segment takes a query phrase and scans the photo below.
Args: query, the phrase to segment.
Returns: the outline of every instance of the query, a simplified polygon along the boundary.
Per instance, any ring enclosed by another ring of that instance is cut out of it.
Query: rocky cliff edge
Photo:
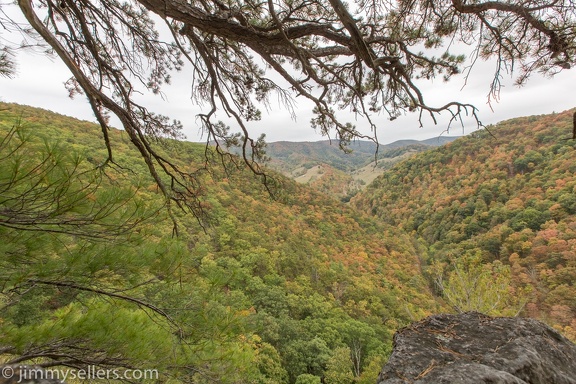
[[[388,362],[384,367],[378,379],[378,384],[402,384],[406,383],[423,384],[461,383],[523,384],[576,384],[576,345],[546,325],[535,320],[523,318],[492,318],[479,313],[472,312],[455,315],[442,314],[429,317],[397,332],[394,338],[394,349]]]

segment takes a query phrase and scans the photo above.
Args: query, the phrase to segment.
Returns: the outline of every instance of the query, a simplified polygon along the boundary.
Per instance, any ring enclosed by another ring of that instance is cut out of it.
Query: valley
[[[266,165],[271,168],[300,183],[307,184],[320,191],[343,201],[347,201],[386,170],[391,168],[395,164],[415,154],[458,139],[454,136],[441,136],[421,141],[413,140],[401,140],[388,144],[377,145],[369,141],[354,141],[342,150],[336,141],[300,142],[272,142],[267,144],[266,150],[269,160]]]
[[[431,314],[475,310],[498,316],[526,316],[542,320],[574,341],[576,336],[576,187],[573,140],[565,140],[571,133],[573,111],[512,119],[460,138],[447,137],[420,142],[402,142],[380,147],[375,168],[373,143],[353,142],[347,155],[333,143],[268,143],[270,192],[260,178],[235,159],[221,158],[201,144],[164,139],[161,152],[193,177],[198,199],[194,211],[169,207],[125,131],[110,130],[114,163],[105,164],[107,154],[100,126],[31,107],[0,103],[0,257],[0,349],[3,362],[41,362],[49,366],[81,367],[86,362],[104,367],[156,368],[165,382],[278,383],[374,383],[391,350],[393,332]]]

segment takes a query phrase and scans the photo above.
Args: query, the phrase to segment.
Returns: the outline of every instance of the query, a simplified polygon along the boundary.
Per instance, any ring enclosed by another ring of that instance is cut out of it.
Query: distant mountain
[[[266,151],[270,159],[268,166],[301,183],[307,183],[323,192],[342,199],[347,200],[384,171],[400,161],[420,152],[454,141],[459,137],[447,136],[441,136],[421,141],[415,140],[400,140],[389,144],[379,145],[370,141],[355,141],[346,147],[346,151],[341,149],[337,141],[295,142],[282,141],[268,143]]]

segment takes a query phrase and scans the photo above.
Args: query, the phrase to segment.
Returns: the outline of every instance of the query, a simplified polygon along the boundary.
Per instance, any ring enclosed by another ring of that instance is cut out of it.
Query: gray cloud
[[[574,107],[573,91],[576,87],[576,77],[573,71],[565,71],[550,79],[535,74],[524,88],[514,87],[512,78],[504,77],[500,101],[492,103],[493,111],[487,103],[487,97],[494,70],[490,63],[480,62],[474,69],[465,87],[463,75],[446,84],[438,79],[421,85],[427,102],[438,106],[453,100],[474,104],[479,110],[478,114],[483,124],[492,124],[502,120],[520,116],[558,112]],[[89,121],[95,120],[87,103],[81,95],[70,100],[63,84],[71,75],[61,62],[48,60],[44,55],[23,52],[18,55],[18,76],[13,79],[0,78],[0,97],[3,101],[31,105]],[[280,105],[273,103],[268,111],[263,111],[262,121],[250,124],[254,136],[265,133],[268,141],[288,140],[293,141],[312,141],[325,139],[310,127],[311,105],[296,98],[296,120]],[[191,74],[186,72],[175,75],[174,84],[166,89],[164,98],[148,95],[140,98],[150,109],[182,121],[189,140],[200,141],[198,119],[194,116],[202,109],[191,100]],[[418,127],[417,114],[411,114],[390,122],[385,116],[376,116],[379,140],[384,143],[407,138],[423,139],[438,136],[444,133],[448,127],[449,116],[444,112],[435,126],[430,118],[423,119],[423,128]],[[469,119],[464,121],[464,128],[459,123],[451,125],[450,136],[470,133],[478,127]],[[366,123],[351,114],[345,114],[346,120],[355,123],[360,130],[369,134]]]

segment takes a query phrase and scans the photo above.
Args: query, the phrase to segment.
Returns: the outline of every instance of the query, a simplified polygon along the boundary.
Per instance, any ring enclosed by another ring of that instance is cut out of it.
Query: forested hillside
[[[572,340],[576,339],[576,197],[575,141],[571,139],[573,110],[550,115],[525,117],[509,120],[462,138],[442,148],[426,152],[398,165],[383,175],[353,200],[354,205],[409,233],[422,244],[421,256],[427,260],[425,271],[435,287],[455,309],[481,309],[498,314],[521,314],[543,320],[564,332]],[[481,292],[489,292],[490,298]]]
[[[115,163],[103,164],[106,154],[99,126],[37,109],[4,103],[0,107],[0,350],[4,362],[85,368],[87,364],[103,367],[158,369],[162,379],[200,383],[304,383],[352,383],[373,383],[391,348],[391,336],[397,328],[439,310],[421,273],[419,256],[413,241],[399,229],[369,217],[281,176],[273,175],[282,186],[272,198],[254,174],[225,160],[226,167],[202,145],[164,140],[164,150],[185,172],[193,172],[204,182],[203,197],[198,203],[206,215],[198,218],[177,209],[168,211],[155,183],[149,177],[141,157],[129,146],[126,132],[111,131]],[[178,222],[179,236],[174,236],[173,221]]]
[[[28,0],[1,4],[0,76],[16,77],[21,50],[32,50],[65,66],[65,88],[71,97],[81,96],[101,127],[30,108],[0,103],[0,358],[8,364],[38,364],[44,367],[155,369],[162,374],[155,382],[332,384],[373,383],[398,327],[436,311],[473,309],[492,314],[524,314],[543,319],[574,339],[576,212],[573,145],[570,114],[521,119],[492,128],[496,139],[484,132],[400,164],[354,201],[358,210],[261,167],[265,147],[258,122],[270,113],[269,123],[292,137],[300,128],[284,116],[306,118],[315,132],[347,144],[366,136],[375,140],[380,124],[411,114],[421,125],[468,119],[481,127],[474,83],[469,97],[452,91],[452,84],[477,80],[485,85],[489,103],[498,100],[505,84],[526,85],[534,75],[553,76],[576,66],[576,8],[573,1],[398,1],[330,0],[228,1],[134,0],[130,1]],[[180,120],[193,118],[214,149],[180,141],[184,125]],[[24,99],[54,90],[45,80],[62,72],[55,72],[12,89]],[[567,101],[561,86],[546,94],[554,106]],[[242,147],[242,160],[218,150],[220,145]],[[28,56],[22,56],[22,68],[41,68]],[[434,359],[414,380],[427,376],[437,363]],[[112,121],[119,121],[124,131],[111,130]],[[480,63],[486,61],[493,67],[487,75]]]

